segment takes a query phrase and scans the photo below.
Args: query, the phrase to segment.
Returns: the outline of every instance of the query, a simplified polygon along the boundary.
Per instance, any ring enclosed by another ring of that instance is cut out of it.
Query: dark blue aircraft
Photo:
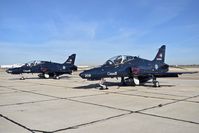
[[[39,73],[38,77],[39,76],[41,78],[49,78],[51,77],[57,79],[61,78],[59,76],[63,74],[71,74],[72,72],[77,70],[77,66],[74,65],[75,60],[76,56],[76,54],[72,54],[63,64],[57,63],[46,61],[34,61],[27,63],[24,65],[20,67],[16,68],[11,68],[6,70],[7,73],[15,74],[32,73]],[[23,76],[19,79],[26,79]]]
[[[168,72],[169,68],[169,65],[165,64],[165,51],[166,47],[164,44],[159,50],[156,56],[152,61],[144,59],[134,56],[130,56],[120,55],[112,58],[106,61],[102,66],[88,70],[85,71],[79,74],[83,79],[92,80],[101,80],[100,85],[102,90],[103,89],[107,89],[107,86],[103,84],[105,80],[103,79],[106,78],[112,78],[117,77],[115,78],[121,77],[121,81],[122,85],[140,85],[141,83],[145,83],[150,80],[152,79],[152,84],[153,82],[154,87],[159,87],[159,83],[156,79],[156,78],[165,77],[178,77],[178,75],[185,74],[191,74],[196,72]]]

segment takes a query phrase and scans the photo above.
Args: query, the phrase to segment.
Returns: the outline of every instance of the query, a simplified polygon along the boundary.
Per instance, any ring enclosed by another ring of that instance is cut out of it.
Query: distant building
[[[94,67],[91,66],[78,66],[78,70],[84,70],[89,69]]]
[[[14,64],[10,65],[1,65],[0,68],[9,68],[20,67],[24,64]]]

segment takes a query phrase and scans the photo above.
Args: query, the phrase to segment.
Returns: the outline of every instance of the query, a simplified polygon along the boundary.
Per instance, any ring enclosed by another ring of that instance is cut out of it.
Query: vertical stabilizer
[[[166,47],[167,46],[163,45],[159,48],[159,50],[156,56],[153,61],[165,62],[165,53]]]
[[[76,54],[71,54],[73,55],[70,55],[66,61],[65,60],[64,64],[74,64],[76,56]]]

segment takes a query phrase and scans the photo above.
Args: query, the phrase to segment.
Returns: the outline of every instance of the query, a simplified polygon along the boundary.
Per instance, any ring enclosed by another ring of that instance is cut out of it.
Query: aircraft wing
[[[137,73],[135,74],[134,72],[135,75],[140,76],[150,76],[154,75],[156,77],[178,77],[179,75],[186,74],[190,74],[199,73],[196,71],[192,72],[145,72]]]
[[[173,72],[159,73],[154,73],[153,75],[156,77],[178,77],[178,75],[186,74],[190,74],[199,73],[196,71],[194,72]]]

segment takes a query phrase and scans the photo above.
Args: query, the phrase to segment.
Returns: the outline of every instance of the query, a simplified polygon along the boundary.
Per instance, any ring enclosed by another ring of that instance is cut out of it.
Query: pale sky
[[[62,63],[67,59],[70,54],[77,53],[76,65],[99,65],[103,63],[108,59],[114,56],[123,54],[127,55],[138,56],[148,59],[153,59],[159,47],[164,44],[167,46],[166,55],[166,63],[171,64],[199,64],[199,7],[199,0],[0,0],[0,65],[5,64],[25,63],[34,60],[49,60]]]

